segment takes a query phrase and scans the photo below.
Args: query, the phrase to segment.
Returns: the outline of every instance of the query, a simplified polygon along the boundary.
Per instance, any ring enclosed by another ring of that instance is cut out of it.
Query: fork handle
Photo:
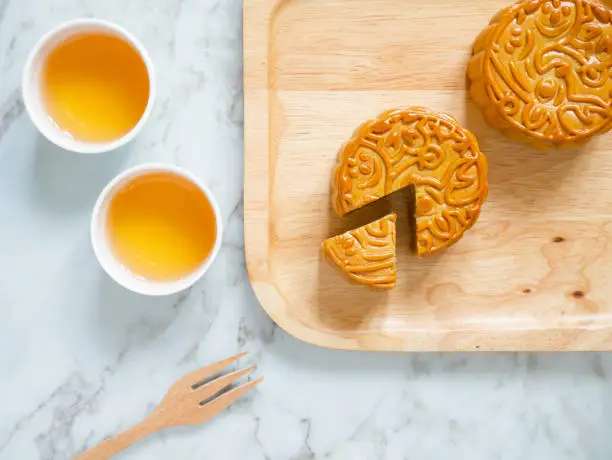
[[[74,457],[73,460],[105,460],[121,452],[140,440],[162,428],[151,419],[149,417],[133,427],[113,437],[107,439],[91,449]]]

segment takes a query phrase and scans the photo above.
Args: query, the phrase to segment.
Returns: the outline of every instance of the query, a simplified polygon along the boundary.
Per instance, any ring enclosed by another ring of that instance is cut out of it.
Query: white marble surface
[[[251,350],[248,361],[258,364],[267,381],[252,395],[205,426],[165,431],[128,450],[120,459],[387,459],[394,460],[469,459],[606,460],[612,458],[612,357],[607,354],[370,354],[329,351],[300,343],[274,326],[255,300],[245,271],[242,220],[242,130],[241,1],[233,0],[0,0],[0,460],[62,460],[133,424],[148,413],[175,377],[238,350]],[[158,71],[158,97],[152,118],[140,136],[123,151],[99,157],[80,157],[57,150],[41,139],[23,111],[18,81],[28,51],[44,31],[69,18],[95,16],[119,22],[135,33],[148,48]],[[208,183],[219,199],[227,231],[224,246],[211,272],[190,292],[170,298],[152,299],[130,294],[109,281],[95,261],[88,239],[89,213],[102,185],[124,167],[150,160],[168,161],[191,169]]]

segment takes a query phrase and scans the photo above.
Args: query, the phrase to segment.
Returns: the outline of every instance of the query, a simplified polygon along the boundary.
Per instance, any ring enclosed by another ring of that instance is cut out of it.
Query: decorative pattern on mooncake
[[[367,122],[360,126],[349,141],[339,152],[338,165],[332,180],[332,199],[334,208],[338,214],[343,215],[413,183],[415,188],[416,234],[416,249],[418,255],[433,253],[456,242],[476,221],[487,195],[487,160],[480,151],[476,138],[450,115],[435,113],[419,106],[406,109],[397,109],[384,112],[376,119]]]
[[[612,80],[609,75],[612,64],[612,16],[610,11],[602,5],[586,0],[524,0],[499,12],[477,39],[473,47],[473,56],[467,65],[471,97],[482,108],[486,121],[512,139],[530,142],[535,147],[544,149],[559,146],[569,147],[582,144],[592,136],[608,131],[612,125]]]
[[[351,279],[355,282],[379,289],[390,289],[395,287],[396,279],[395,253],[396,243],[396,233],[395,228],[396,214],[391,214],[369,224],[323,241],[323,251],[328,261],[337,267]]]

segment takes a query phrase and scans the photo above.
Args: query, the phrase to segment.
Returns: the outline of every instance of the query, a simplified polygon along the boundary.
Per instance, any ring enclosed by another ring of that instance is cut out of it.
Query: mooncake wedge
[[[390,214],[380,219],[358,228],[328,239],[323,242],[322,247],[326,260],[346,275],[352,282],[360,284],[376,289],[391,289],[395,287],[396,281],[396,214]]]

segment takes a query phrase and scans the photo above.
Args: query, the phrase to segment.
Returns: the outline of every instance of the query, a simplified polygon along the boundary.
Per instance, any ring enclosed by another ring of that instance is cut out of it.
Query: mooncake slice
[[[328,239],[323,242],[323,251],[328,261],[339,269],[354,282],[378,289],[390,289],[395,287],[396,279],[396,232],[395,228],[396,214],[391,214],[369,224]]]
[[[462,128],[456,119],[449,115],[434,112],[418,106],[405,109],[395,109],[383,113],[377,118],[366,122],[357,129],[353,136],[340,150],[336,169],[332,179],[332,203],[335,210],[341,216],[405,187],[414,186],[413,203],[408,207],[415,210],[416,221],[412,229],[418,255],[430,254],[455,243],[477,220],[488,192],[487,177],[487,162],[485,156],[481,153],[475,136],[466,129]]]
[[[513,140],[526,141],[536,148],[571,147],[582,144],[593,136],[607,132],[612,125],[612,82],[610,70],[612,66],[612,13],[602,3],[586,0],[523,0],[500,11],[492,19],[489,25],[476,39],[467,71],[472,99],[481,108],[488,123]]]

